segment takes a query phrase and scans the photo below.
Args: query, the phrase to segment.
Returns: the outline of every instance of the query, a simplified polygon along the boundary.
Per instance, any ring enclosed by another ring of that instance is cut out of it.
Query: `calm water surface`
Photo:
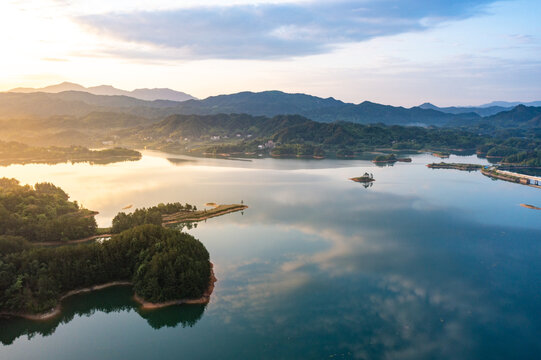
[[[61,318],[45,322],[32,322],[18,319],[0,321],[0,359],[122,359],[235,358],[488,359],[538,359],[541,351],[541,212],[520,207],[521,202],[541,206],[541,190],[490,179],[478,173],[427,169],[425,164],[440,160],[428,155],[415,155],[412,163],[399,163],[390,167],[377,167],[367,161],[320,160],[316,161],[265,159],[250,161],[199,159],[171,162],[166,154],[147,152],[141,161],[100,166],[76,164],[10,166],[0,168],[0,176],[15,177],[23,183],[54,182],[86,207],[100,212],[97,218],[100,226],[109,226],[113,216],[125,206],[139,207],[177,201],[203,206],[206,202],[235,203],[242,201],[251,207],[245,211],[209,220],[188,231],[201,240],[209,250],[219,282],[208,306],[180,306],[143,313],[132,300],[130,287],[120,287],[67,298]],[[367,172],[375,174],[376,182],[369,189],[347,179]],[[486,163],[475,157],[452,157],[447,161]]]

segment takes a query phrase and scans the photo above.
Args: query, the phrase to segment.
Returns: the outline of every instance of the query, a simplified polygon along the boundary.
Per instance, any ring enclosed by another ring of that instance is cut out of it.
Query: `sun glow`
[[[325,52],[277,58],[230,58],[191,56],[189,47],[161,41],[173,38],[179,31],[159,33],[160,40],[122,38],[106,31],[101,26],[85,24],[82,18],[98,14],[136,14],[145,22],[145,16],[156,11],[164,11],[164,19],[173,19],[178,9],[194,7],[224,7],[223,0],[185,1],[162,0],[150,2],[141,0],[96,1],[58,0],[0,1],[0,43],[2,50],[0,61],[0,92],[17,87],[41,87],[64,81],[75,82],[85,86],[108,84],[128,90],[144,87],[167,87],[187,92],[199,98],[248,90],[259,91],[274,89],[289,92],[300,92],[357,103],[367,100],[388,104],[411,106],[427,101],[441,105],[476,104],[504,98],[532,101],[539,92],[539,26],[535,16],[540,5],[534,0],[519,0],[512,2],[496,2],[477,15],[438,24],[421,22],[425,30],[397,32],[393,35],[374,37],[367,40],[330,44]],[[270,32],[277,41],[306,41],[305,37],[315,31],[321,31],[321,38],[334,29],[318,22],[309,27],[291,19]],[[302,5],[308,1],[237,0],[227,2],[227,6],[242,4],[283,3]],[[245,52],[262,47],[273,46],[272,42],[258,44],[259,38],[254,36],[250,41],[256,41]],[[377,20],[365,19],[370,26],[377,27]],[[208,48],[220,47],[220,43],[209,41]],[[364,0],[367,5],[378,1]],[[213,13],[219,20],[219,9]],[[479,27],[485,29],[482,33],[476,32]]]

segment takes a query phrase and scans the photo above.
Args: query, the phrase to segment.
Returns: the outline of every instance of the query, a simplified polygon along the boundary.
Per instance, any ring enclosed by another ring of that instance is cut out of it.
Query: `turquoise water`
[[[477,172],[426,169],[426,163],[441,161],[429,155],[415,155],[412,162],[379,168],[367,161],[331,160],[318,161],[261,159],[250,161],[200,159],[184,162],[170,162],[166,154],[146,152],[143,161],[99,166],[76,164],[11,166],[0,169],[0,176],[16,177],[24,183],[52,181],[90,209],[99,210],[98,223],[106,227],[116,213],[129,204],[138,207],[171,201],[183,201],[202,207],[206,202],[237,203],[242,200],[250,207],[246,211],[211,219],[190,230],[209,250],[219,282],[208,306],[180,306],[148,312],[139,311],[129,287],[118,287],[72,297],[64,301],[62,317],[42,323],[17,319],[0,321],[0,359],[66,359],[293,358],[430,359],[537,359],[541,350],[541,212],[520,207],[521,202],[541,206],[541,190],[490,179]],[[347,179],[369,171],[377,179],[369,189]],[[445,161],[486,163],[482,158],[453,156]]]

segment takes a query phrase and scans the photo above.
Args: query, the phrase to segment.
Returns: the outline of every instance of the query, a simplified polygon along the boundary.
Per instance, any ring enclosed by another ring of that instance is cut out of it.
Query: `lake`
[[[96,218],[100,226],[109,226],[113,217],[126,206],[141,207],[166,202],[187,202],[201,208],[208,202],[228,204],[243,202],[250,207],[245,211],[210,219],[187,231],[202,241],[209,251],[218,280],[209,305],[182,305],[154,311],[140,311],[133,300],[130,287],[119,287],[71,297],[63,301],[63,314],[57,319],[41,322],[13,319],[0,321],[0,359],[151,359],[205,358],[220,359],[258,358],[461,359],[535,359],[541,352],[541,212],[521,207],[521,203],[541,206],[541,189],[486,178],[482,173],[427,169],[425,164],[441,160],[427,154],[414,155],[412,162],[379,167],[365,160],[335,160],[259,159],[248,161],[191,158],[146,151],[141,161],[102,165],[77,164],[39,165],[16,165],[0,168],[0,177],[15,177],[23,183],[54,182],[85,207],[101,212]],[[372,173],[376,181],[368,188],[347,179],[366,172]],[[474,156],[452,156],[444,161],[488,164]]]

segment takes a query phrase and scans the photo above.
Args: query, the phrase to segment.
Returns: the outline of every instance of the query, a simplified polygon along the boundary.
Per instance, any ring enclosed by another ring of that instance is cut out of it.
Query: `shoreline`
[[[0,317],[17,317],[35,321],[46,321],[54,318],[60,315],[62,311],[62,301],[67,298],[74,295],[100,290],[111,287],[118,286],[133,286],[133,283],[129,281],[114,281],[106,283],[69,291],[60,297],[58,301],[58,305],[46,312],[34,314],[15,312],[0,312]],[[149,310],[162,308],[174,305],[187,304],[208,304],[210,301],[210,297],[214,290],[217,279],[214,272],[214,266],[212,262],[210,262],[210,274],[209,285],[207,289],[200,298],[190,299],[185,299],[173,300],[161,303],[153,303],[147,302],[136,294],[134,294],[133,299],[140,305],[140,309],[145,310]]]
[[[488,169],[484,168],[480,170],[482,174],[490,178],[497,179],[509,182],[541,189],[541,185],[530,183],[531,179],[540,179],[537,177],[517,173],[495,169]],[[538,182],[537,180],[533,180],[534,181]]]
[[[34,320],[38,321],[43,320],[48,320],[53,318],[61,314],[62,307],[61,302],[65,299],[71,296],[83,293],[100,290],[111,287],[116,286],[131,286],[133,283],[126,281],[113,281],[106,283],[92,286],[68,291],[68,292],[61,296],[58,301],[59,302],[57,306],[47,312],[35,314],[12,312],[1,312],[0,316],[5,317],[20,317],[29,320]]]

